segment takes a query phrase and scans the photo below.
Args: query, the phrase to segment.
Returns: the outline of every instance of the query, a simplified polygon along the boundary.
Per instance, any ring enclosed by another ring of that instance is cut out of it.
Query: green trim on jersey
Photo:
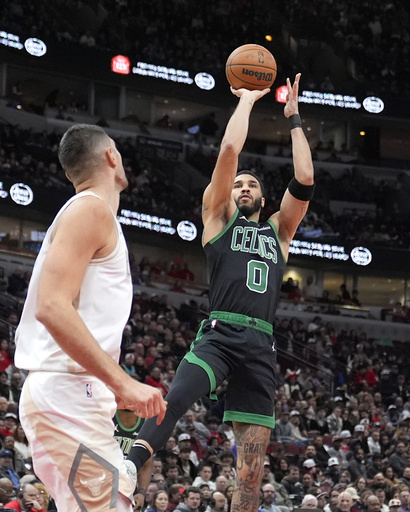
[[[265,426],[271,428],[275,428],[275,415],[271,416],[272,417],[252,413],[248,413],[235,411],[225,411],[224,414],[223,421],[229,424],[233,422],[247,423],[257,425]]]
[[[280,250],[283,258],[286,263],[287,263],[287,260],[284,254],[283,253],[280,242],[280,239],[278,233],[277,228],[273,221],[272,222],[269,218],[268,220],[268,224],[271,225],[272,228],[275,232]]]
[[[246,327],[254,328],[263,332],[272,336],[273,332],[273,326],[269,323],[263,320],[257,318],[253,318],[245,315],[234,313],[219,311],[212,311],[209,317],[212,321],[214,319],[223,321],[234,324],[240,325]]]
[[[238,209],[236,211],[227,224],[227,225],[222,229],[223,230],[207,243],[214,244],[219,238],[223,236],[223,235],[231,226],[235,221],[239,214],[240,213]]]
[[[130,427],[128,428],[123,425],[118,416],[118,414],[116,411],[115,418],[116,420],[121,429],[126,432],[134,432],[136,428],[138,428],[140,424],[143,419],[139,417],[137,423],[132,427]]]
[[[192,364],[196,364],[196,365],[201,367],[207,374],[210,382],[210,389],[209,398],[212,400],[217,400],[217,396],[214,392],[216,385],[216,379],[213,371],[211,367],[204,361],[198,357],[191,351],[185,355],[183,359]]]

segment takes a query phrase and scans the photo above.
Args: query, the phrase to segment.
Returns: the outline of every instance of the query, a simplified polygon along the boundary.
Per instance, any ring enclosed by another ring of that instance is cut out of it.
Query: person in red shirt
[[[17,499],[6,504],[4,507],[21,512],[45,512],[38,501],[39,493],[38,489],[33,485],[28,483],[22,485],[22,487],[18,490],[17,495]]]
[[[0,371],[4,371],[5,370],[9,367],[12,362],[12,360],[10,357],[8,349],[9,349],[8,342],[6,339],[2,339],[0,343]]]
[[[359,366],[358,371],[355,377],[355,384],[359,390],[363,385],[365,381],[369,387],[372,388],[377,384],[377,377],[374,371],[370,368],[368,364],[364,363]]]
[[[164,396],[169,393],[167,388],[163,383],[161,377],[161,371],[159,367],[155,366],[150,369],[149,375],[145,380],[145,384],[155,387],[160,389],[163,395]]]
[[[2,437],[4,438],[7,436],[14,436],[14,433],[17,427],[18,421],[17,415],[13,413],[10,412],[5,414],[4,421],[4,425],[0,432]]]

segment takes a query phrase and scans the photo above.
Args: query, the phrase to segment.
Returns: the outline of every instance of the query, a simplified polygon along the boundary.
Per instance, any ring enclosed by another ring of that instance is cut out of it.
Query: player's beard
[[[254,199],[254,200],[253,204],[249,205],[245,204],[239,205],[238,202],[236,203],[239,210],[241,214],[248,218],[254,214],[255,213],[261,210],[262,202],[262,197]]]

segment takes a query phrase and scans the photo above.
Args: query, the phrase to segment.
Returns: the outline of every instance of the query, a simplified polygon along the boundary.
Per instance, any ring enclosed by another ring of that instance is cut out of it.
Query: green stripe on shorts
[[[217,394],[213,393],[216,387],[216,379],[214,373],[212,369],[206,362],[199,358],[191,351],[184,356],[185,360],[192,364],[195,364],[199,366],[207,373],[210,383],[210,389],[209,398],[212,400],[217,400]]]
[[[224,414],[223,420],[225,423],[234,422],[247,423],[257,425],[265,426],[271,428],[275,428],[275,415],[271,416],[267,416],[258,414],[241,412],[235,411],[225,411]]]

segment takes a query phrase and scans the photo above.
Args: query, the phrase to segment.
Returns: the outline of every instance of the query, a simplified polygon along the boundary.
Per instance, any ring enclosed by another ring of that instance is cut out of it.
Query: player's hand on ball
[[[298,114],[298,96],[299,84],[301,73],[298,73],[295,78],[295,81],[292,87],[289,77],[287,78],[286,83],[288,91],[286,99],[286,104],[284,108],[284,114],[287,119],[294,114]]]
[[[261,90],[251,90],[253,91],[243,88],[239,89],[235,89],[231,86],[230,88],[232,93],[238,97],[240,98],[244,95],[246,95],[250,97],[255,101],[256,101],[265,95],[270,92],[270,88],[268,88]]]

